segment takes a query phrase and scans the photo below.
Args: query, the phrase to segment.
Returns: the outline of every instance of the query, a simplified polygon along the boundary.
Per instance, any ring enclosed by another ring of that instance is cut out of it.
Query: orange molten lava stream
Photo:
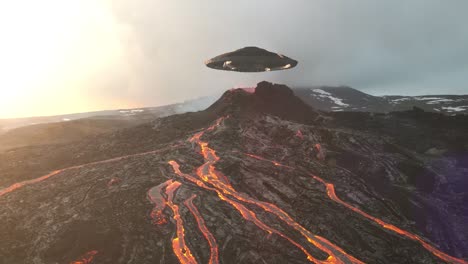
[[[219,126],[225,118],[217,119],[216,123],[205,130],[197,133],[190,139],[190,142],[198,144],[206,162],[196,170],[197,175],[203,182],[192,179],[193,177],[181,172],[178,164],[174,161],[169,162],[173,167],[175,172],[182,177],[195,183],[199,186],[211,190],[216,191],[219,197],[230,204],[241,213],[242,217],[248,221],[252,222],[260,228],[271,234],[274,233],[284,238],[303,251],[306,255],[308,260],[317,263],[362,263],[362,262],[344,252],[343,250],[329,242],[325,244],[319,237],[314,235],[292,219],[288,214],[273,204],[259,201],[236,191],[223,174],[217,171],[214,165],[220,158],[218,157],[213,149],[209,148],[208,143],[201,140],[201,138],[206,131],[212,130]],[[248,203],[259,207],[266,211],[275,215],[285,223],[303,235],[307,240],[311,244],[330,255],[325,261],[321,261],[314,258],[298,243],[280,232],[270,227],[257,218],[254,212],[250,210],[240,203],[226,197],[230,196],[242,202]],[[276,162],[273,162],[274,165],[292,168]],[[246,154],[263,160],[267,160],[251,154]],[[205,183],[213,186],[208,188]]]
[[[275,165],[275,166],[288,168],[292,169],[294,168],[286,165],[284,165],[279,163],[275,161],[269,160],[259,156],[247,153],[244,155],[246,155],[255,159],[256,159],[269,162]]]
[[[297,247],[306,254],[307,258],[313,262],[320,263],[320,261],[314,258],[307,252],[305,248],[285,235],[263,223],[263,222],[256,217],[255,213],[247,208],[241,204],[232,200],[227,197],[219,190],[208,186],[203,182],[197,179],[190,175],[180,172],[180,166],[177,162],[173,161],[169,161],[169,163],[173,168],[176,174],[185,179],[190,181],[203,188],[209,190],[216,192],[218,196],[221,200],[225,201],[235,208],[241,214],[243,218],[255,224],[256,226],[270,234],[274,233],[284,238]]]
[[[238,210],[244,219],[253,223],[258,227],[263,230],[270,234],[274,233],[285,239],[292,244],[298,248],[306,255],[308,260],[317,263],[322,263],[322,261],[316,259],[302,246],[289,237],[283,234],[275,229],[270,227],[257,218],[256,214],[251,210],[250,210],[243,205],[228,198],[222,194],[218,190],[218,195],[220,199],[225,201],[232,205],[236,209]]]
[[[83,168],[83,167],[88,166],[101,164],[114,162],[133,157],[143,156],[146,155],[158,153],[169,149],[173,149],[181,146],[181,144],[177,144],[177,145],[164,148],[152,151],[145,152],[134,154],[122,156],[105,160],[88,163],[80,165],[73,166],[66,168],[54,171],[46,175],[33,179],[15,183],[10,186],[0,190],[0,197],[21,188],[25,186],[37,183],[45,180],[66,171]]]
[[[407,231],[401,229],[391,224],[387,223],[382,220],[370,215],[359,209],[343,201],[337,196],[335,192],[334,185],[327,182],[318,176],[312,175],[313,178],[318,181],[325,185],[329,198],[338,203],[353,211],[378,224],[384,228],[394,232],[400,235],[408,238],[419,243],[426,249],[434,255],[445,261],[450,263],[463,264],[468,264],[468,262],[451,256],[444,253],[434,247],[426,242],[420,237]],[[245,154],[251,157],[264,161],[272,162],[276,167],[278,163],[255,155],[249,154]],[[317,236],[315,237],[323,242],[332,244],[327,240],[323,238]],[[320,149],[321,145],[317,144],[316,148]],[[286,166],[281,164],[279,165]]]
[[[99,251],[93,250],[88,252],[79,259],[81,260],[73,261],[69,264],[91,264],[95,256],[98,252]]]
[[[151,213],[151,217],[152,219],[154,224],[158,225],[162,225],[167,223],[167,219],[163,213],[163,211],[166,207],[166,203],[167,203],[166,199],[162,196],[162,190],[168,186],[169,185],[173,183],[173,180],[169,180],[159,185],[152,188],[148,191],[148,197],[155,206],[154,207]]]
[[[58,174],[64,171],[65,170],[57,170],[48,174],[35,179],[23,181],[23,182],[16,183],[4,189],[0,190],[0,197],[6,194],[14,191],[27,185],[36,184],[34,183],[40,182]]]
[[[8,193],[10,193],[25,186],[33,184],[40,182],[65,171],[80,169],[86,166],[88,166],[107,163],[119,161],[124,159],[152,154],[158,153],[165,150],[172,149],[179,147],[182,144],[178,144],[175,146],[171,146],[164,148],[145,152],[134,154],[117,157],[115,158],[98,161],[87,163],[66,168],[60,170],[56,170],[46,175],[30,180],[15,183],[1,190],[0,191],[0,197]]]
[[[389,224],[375,217],[370,215],[355,207],[347,203],[342,200],[336,195],[334,185],[325,181],[321,178],[312,174],[313,178],[325,185],[329,198],[338,203],[357,213],[374,222],[378,224],[384,228],[392,231],[402,236],[406,237],[419,243],[425,248],[433,254],[443,260],[450,263],[464,264],[468,264],[468,262],[448,255],[444,253],[432,246],[426,242],[420,237],[416,235],[401,229],[391,224]]]
[[[184,202],[185,206],[188,208],[195,218],[197,222],[199,228],[202,233],[208,242],[210,247],[210,257],[209,264],[217,264],[219,263],[218,254],[218,246],[216,240],[206,226],[206,225],[202,216],[195,205],[194,206],[193,201],[196,196],[197,195],[192,195],[191,197]]]
[[[176,181],[172,181],[174,182],[170,182],[166,188],[167,200],[167,204],[172,210],[174,215],[173,218],[176,223],[176,227],[177,231],[176,232],[177,236],[172,241],[173,250],[179,260],[183,264],[196,264],[197,262],[185,242],[185,233],[182,219],[180,215],[178,205],[173,203],[174,192],[180,187],[181,183]]]

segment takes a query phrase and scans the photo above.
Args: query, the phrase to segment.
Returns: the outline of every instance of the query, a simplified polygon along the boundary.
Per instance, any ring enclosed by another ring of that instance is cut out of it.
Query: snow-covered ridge
[[[414,100],[426,101],[431,100],[440,100],[445,98],[435,97],[413,97]]]
[[[403,103],[417,102],[418,101],[426,105],[433,105],[433,107],[441,107],[438,109],[432,109],[438,112],[445,110],[445,112],[454,112],[467,111],[466,106],[452,106],[453,103],[468,101],[468,100],[464,99],[452,99],[440,97],[422,96],[407,96],[409,97],[404,97],[396,99],[390,99],[390,103],[394,105],[399,105]],[[440,105],[446,105],[443,107]]]
[[[457,112],[464,111],[468,110],[468,106],[458,106],[456,107],[441,107],[442,109],[447,111],[450,112]]]
[[[405,97],[403,98],[395,99],[391,100],[391,103],[395,103],[393,104],[399,103],[405,101],[411,100],[411,98]]]
[[[431,104],[436,104],[442,102],[452,102],[455,100],[445,98],[437,97],[402,97],[404,98],[394,99],[390,101],[393,103],[400,103],[406,101],[414,100],[419,101],[429,101],[424,103]]]
[[[320,97],[321,98],[327,98],[332,101],[337,105],[344,107],[348,107],[350,105],[343,102],[343,99],[335,97],[332,94],[321,89],[313,89],[312,91],[316,94],[311,94],[311,95]]]
[[[452,102],[455,100],[449,99],[438,99],[436,100],[435,100],[427,102],[427,104],[437,104],[447,102]]]

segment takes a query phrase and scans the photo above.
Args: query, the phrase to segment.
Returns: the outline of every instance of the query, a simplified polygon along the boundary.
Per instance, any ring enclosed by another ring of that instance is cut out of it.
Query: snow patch
[[[414,97],[415,100],[423,101],[432,100],[440,100],[445,98],[435,97]]]
[[[468,108],[468,106],[458,106],[456,107],[441,107],[442,109],[447,111],[450,112],[458,112],[468,110],[464,108]]]
[[[414,100],[419,101],[429,101],[425,103],[428,104],[437,104],[445,102],[452,102],[455,100],[445,98],[437,97],[424,97],[418,96],[420,97],[405,97],[397,99],[391,100],[391,103],[396,104],[396,103],[400,103],[406,101]]]
[[[391,100],[392,103],[400,103],[401,102],[410,100],[410,98],[405,97],[403,98],[402,98]]]
[[[452,102],[455,100],[449,99],[440,99],[436,100],[427,102],[427,104],[437,104],[443,102]]]
[[[312,91],[317,94],[320,98],[327,98],[332,101],[337,105],[343,106],[346,107],[350,105],[345,103],[344,104],[343,99],[335,97],[331,94],[321,89],[313,89]]]

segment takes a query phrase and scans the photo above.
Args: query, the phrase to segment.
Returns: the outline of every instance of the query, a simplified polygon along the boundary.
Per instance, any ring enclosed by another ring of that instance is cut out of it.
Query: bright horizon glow
[[[383,1],[361,0],[358,4],[348,1],[306,0],[279,1],[257,0],[224,1],[100,0],[0,0],[0,118],[9,118],[57,115],[112,109],[149,107],[179,102],[220,93],[239,83],[257,83],[265,80],[297,87],[346,85],[373,95],[389,95],[467,94],[468,53],[464,52],[468,37],[468,18],[464,12],[468,7],[468,1],[449,2],[434,0],[400,1]],[[298,60],[300,65],[293,70],[246,74],[210,70],[203,63],[207,58],[247,46],[257,46]],[[289,18],[278,23],[278,17],[283,18],[286,13]]]
[[[119,64],[123,54],[123,46],[120,37],[122,27],[115,22],[112,14],[103,1],[93,0],[75,0],[71,1],[53,0],[38,1],[34,0],[18,0],[14,1],[5,1],[0,4],[0,72],[0,118],[8,118],[49,115],[88,111],[92,109],[100,109],[99,100],[91,101],[87,95],[87,89],[92,89],[97,77]],[[127,102],[112,102],[116,106],[133,106]],[[108,101],[104,107],[109,107]]]

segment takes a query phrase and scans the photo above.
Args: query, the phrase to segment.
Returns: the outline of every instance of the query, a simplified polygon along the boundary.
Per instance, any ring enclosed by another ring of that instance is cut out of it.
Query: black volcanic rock
[[[265,81],[257,84],[254,95],[258,98],[258,104],[257,109],[262,112],[269,113],[282,118],[306,123],[311,123],[315,121],[319,114],[295,95],[293,91],[288,87],[284,85],[270,83]]]
[[[294,95],[293,91],[288,87],[286,85],[280,84],[275,84],[265,81],[263,81],[258,83],[256,88],[255,90],[255,94],[262,98],[266,98],[264,99],[270,98],[273,100],[277,100],[283,98],[285,99],[283,100],[290,100]]]
[[[309,88],[299,87],[293,89],[296,95],[305,102],[318,110],[335,112],[342,111],[365,112],[375,112],[382,113],[396,111],[405,111],[410,110],[414,107],[422,108],[425,111],[448,114],[448,115],[463,114],[468,114],[468,95],[432,95],[410,96],[373,96],[347,86],[318,86]]]
[[[267,114],[277,116],[286,119],[310,124],[317,120],[319,114],[312,108],[306,104],[299,98],[295,96],[293,91],[285,85],[271,83],[264,81],[257,84],[254,92],[252,93],[243,89],[235,89],[225,92],[222,97],[205,111],[223,115],[234,112],[246,115],[256,115]]]
[[[373,112],[380,113],[411,110],[413,106],[419,107],[425,111],[439,113],[449,115],[464,114],[468,114],[468,95],[432,95],[410,96],[373,96],[353,88],[345,86],[317,86],[308,88],[300,87],[293,87],[294,94],[307,104],[317,110],[329,112],[349,111],[356,112]],[[101,119],[110,119],[118,121],[146,122],[156,118],[191,111],[198,111],[208,106],[219,98],[216,96],[208,96],[181,103],[157,107],[133,109],[125,109],[93,112],[45,117],[37,117],[13,119],[0,119],[0,136],[7,131],[19,127],[28,126],[34,124],[58,122],[63,122],[63,120],[72,120],[84,118]]]
[[[173,251],[179,221],[183,222],[186,246],[197,263],[208,263],[211,255],[210,244],[199,225],[204,224],[216,242],[220,263],[310,263],[301,249],[289,241],[294,241],[317,259],[325,260],[329,254],[310,243],[299,230],[312,233],[314,239],[323,238],[353,257],[367,263],[445,263],[421,244],[421,240],[455,257],[466,259],[468,250],[467,180],[468,117],[410,111],[387,114],[373,114],[361,112],[319,113],[304,103],[286,86],[261,82],[253,93],[240,89],[229,91],[206,110],[160,118],[144,124],[93,136],[73,143],[49,144],[19,148],[0,154],[0,263],[69,263],[92,255],[95,263],[180,263],[175,253],[186,255],[187,249]],[[173,182],[180,184],[173,194],[172,204],[177,205],[179,218],[168,205],[169,195],[151,196],[150,190]],[[365,214],[422,238],[419,242],[379,224]],[[212,190],[220,187],[209,177],[225,177],[232,189],[217,193]],[[187,204],[191,198],[203,220],[202,224]],[[425,152],[433,148],[446,150],[437,156]],[[181,166],[178,174],[170,162],[176,162]],[[326,155],[317,157],[316,149],[321,149]],[[199,172],[211,173],[204,178],[198,176]],[[48,177],[43,177],[58,169],[64,169]],[[276,232],[267,232],[265,226],[273,228]],[[322,114],[326,121],[316,123]],[[284,211],[292,220],[277,212]],[[194,176],[199,182],[190,181]]]

